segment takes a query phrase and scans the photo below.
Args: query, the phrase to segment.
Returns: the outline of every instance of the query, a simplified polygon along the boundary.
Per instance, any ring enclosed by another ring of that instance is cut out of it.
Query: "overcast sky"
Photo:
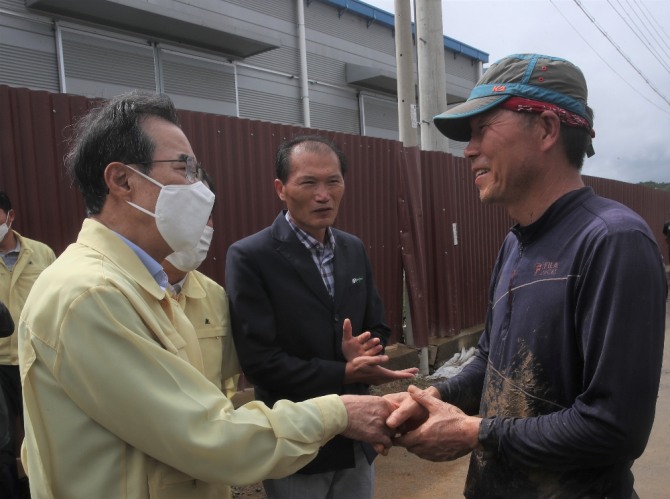
[[[443,32],[448,36],[489,54],[489,64],[512,53],[533,52],[562,57],[576,64],[584,72],[589,88],[589,105],[594,109],[596,137],[594,141],[595,156],[585,159],[583,174],[635,183],[645,181],[670,182],[670,0],[442,0]],[[363,0],[392,14],[395,0]]]

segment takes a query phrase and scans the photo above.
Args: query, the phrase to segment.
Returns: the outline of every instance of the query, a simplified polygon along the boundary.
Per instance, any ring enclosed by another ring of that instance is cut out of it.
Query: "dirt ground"
[[[469,461],[469,455],[452,462],[434,463],[420,459],[402,448],[393,448],[387,457],[381,456],[375,461],[376,478],[374,499],[410,498],[415,499],[452,499],[461,498]],[[635,489],[641,499],[669,498],[667,476],[670,471],[670,303],[666,317],[666,335],[661,382],[656,410],[656,417],[649,442],[643,455],[634,463]],[[241,488],[233,488],[233,498],[265,499],[266,497],[261,483]],[[406,390],[407,382],[395,382],[374,389],[375,394],[389,393]],[[420,378],[413,381],[417,386],[424,387],[431,384]]]

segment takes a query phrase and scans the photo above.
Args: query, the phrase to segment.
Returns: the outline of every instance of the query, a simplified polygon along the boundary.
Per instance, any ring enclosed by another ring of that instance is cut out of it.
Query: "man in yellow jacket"
[[[16,215],[8,195],[0,190],[0,302],[4,302],[10,312],[13,322],[17,325],[22,308],[35,281],[42,271],[55,260],[55,253],[46,244],[22,236],[12,228]],[[7,410],[7,423],[0,437],[0,462],[0,489],[6,493],[3,497],[19,498],[19,486],[16,459],[17,441],[21,438],[22,402],[18,363],[18,338],[16,332],[8,337],[0,338],[0,397],[4,397]]]
[[[171,294],[194,327],[201,351],[205,376],[230,398],[236,393],[241,370],[234,345],[230,322],[228,298],[224,288],[213,280],[197,270],[206,258],[215,232],[211,215],[198,243],[192,248],[170,254],[161,263],[167,275]],[[203,170],[203,183],[215,193],[210,176]]]
[[[114,98],[85,116],[74,128],[73,146],[65,161],[69,172],[82,193],[91,218],[85,220],[77,240],[37,280],[19,322],[19,356],[24,395],[26,436],[21,454],[28,471],[32,498],[219,498],[222,484],[248,484],[293,473],[315,457],[319,448],[338,433],[372,443],[382,450],[392,445],[385,421],[394,405],[374,396],[331,395],[297,403],[280,401],[271,409],[259,402],[252,402],[236,410],[219,388],[205,378],[203,361],[195,330],[176,302],[167,294],[168,281],[160,263],[168,254],[195,246],[211,213],[214,196],[202,182],[202,170],[185,135],[179,127],[174,107],[168,96],[134,92]],[[369,364],[385,363],[385,356],[370,356]]]
[[[205,376],[230,398],[236,393],[241,370],[237,357],[230,325],[228,299],[223,287],[210,278],[197,270],[183,271],[166,259],[162,264],[173,288],[173,296],[193,326],[201,349]]]

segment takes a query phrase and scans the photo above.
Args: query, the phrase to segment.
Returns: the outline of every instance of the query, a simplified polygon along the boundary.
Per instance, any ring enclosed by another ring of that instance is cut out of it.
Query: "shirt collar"
[[[335,248],[335,240],[330,226],[326,228],[326,242],[322,243],[295,224],[292,219],[289,212],[286,210],[285,217],[289,225],[296,234],[301,243],[309,249],[314,248],[318,248],[331,249],[333,252]]]
[[[152,276],[158,285],[164,290],[166,289],[169,284],[167,275],[160,264],[155,260],[145,251],[140,247],[120,234],[115,232],[134,252]]]
[[[12,249],[9,250],[5,252],[1,252],[0,250],[0,254],[7,255],[11,254],[12,253],[20,253],[21,247],[20,241],[18,237],[16,237],[16,246]]]

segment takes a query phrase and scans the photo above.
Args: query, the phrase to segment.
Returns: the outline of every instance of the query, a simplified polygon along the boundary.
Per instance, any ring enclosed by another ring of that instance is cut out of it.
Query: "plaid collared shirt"
[[[287,210],[285,217],[290,226],[302,244],[309,250],[313,260],[320,272],[324,283],[331,297],[334,297],[334,262],[335,240],[330,228],[326,228],[326,243],[323,244],[297,226],[290,217]]]

